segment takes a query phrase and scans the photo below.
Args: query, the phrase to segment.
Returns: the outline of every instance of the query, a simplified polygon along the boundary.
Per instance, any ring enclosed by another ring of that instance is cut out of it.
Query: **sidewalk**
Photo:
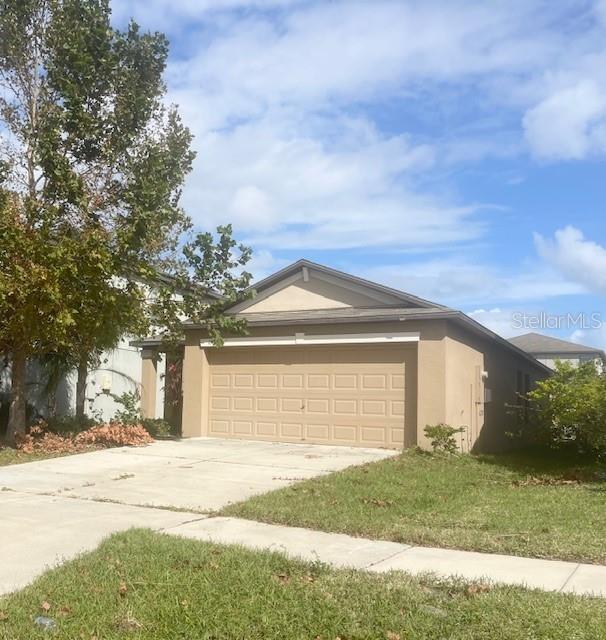
[[[547,560],[437,548],[419,547],[385,541],[357,538],[341,534],[329,533],[233,518],[203,518],[162,530],[167,533],[195,539],[227,544],[237,544],[248,548],[270,550],[311,561],[319,561],[337,567],[346,567],[378,572],[398,570],[413,574],[432,573],[440,577],[457,576],[467,580],[486,580],[496,583],[517,585],[545,590],[606,597],[606,566]]]

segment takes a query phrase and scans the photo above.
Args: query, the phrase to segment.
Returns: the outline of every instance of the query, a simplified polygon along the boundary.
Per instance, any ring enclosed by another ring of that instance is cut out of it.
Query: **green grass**
[[[571,459],[551,458],[531,453],[490,456],[438,456],[408,451],[398,457],[313,479],[226,507],[221,514],[256,520],[407,543],[536,557],[565,559],[606,564],[606,468]]]
[[[3,447],[0,443],[0,467],[10,465],[11,465],[56,457],[66,454],[36,452],[32,453],[27,453],[8,447]]]
[[[100,640],[130,639],[145,640],[230,640],[367,639],[408,640],[447,638],[454,640],[521,640],[525,639],[574,640],[606,638],[606,601],[506,587],[484,589],[458,582],[436,582],[395,573],[379,576],[362,572],[329,570],[326,566],[292,561],[279,554],[256,552],[171,537],[144,530],[134,530],[108,538],[96,551],[45,574],[31,586],[0,601],[0,639],[5,640],[29,640],[38,638]],[[53,619],[57,625],[52,634],[36,628],[34,618],[42,614]]]

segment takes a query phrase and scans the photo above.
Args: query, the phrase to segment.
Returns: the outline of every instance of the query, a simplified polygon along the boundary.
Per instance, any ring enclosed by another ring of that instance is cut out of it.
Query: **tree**
[[[192,223],[179,205],[182,184],[192,164],[191,136],[174,107],[164,107],[165,88],[162,79],[169,45],[161,33],[142,33],[133,21],[123,32],[111,26],[109,0],[0,0],[0,192],[2,196],[0,306],[11,318],[0,321],[0,348],[12,360],[12,395],[9,422],[9,439],[25,429],[25,363],[28,358],[55,351],[70,359],[79,370],[78,409],[82,411],[87,368],[103,349],[113,347],[124,333],[143,333],[154,319],[146,302],[150,282],[170,290],[161,274],[174,271],[188,287],[187,258],[179,251],[179,242]],[[179,314],[162,292],[166,317]],[[226,282],[239,285],[226,270]],[[196,239],[192,247],[204,248]]]

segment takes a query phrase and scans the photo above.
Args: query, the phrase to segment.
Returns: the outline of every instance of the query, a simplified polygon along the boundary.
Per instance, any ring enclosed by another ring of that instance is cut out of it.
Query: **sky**
[[[303,257],[463,310],[505,337],[536,330],[563,338],[606,349],[606,0],[316,0],[113,0],[114,22],[124,26],[132,16],[144,29],[165,32],[172,44],[166,76],[169,102],[178,104],[183,118],[192,131],[197,158],[183,193],[183,205],[198,229],[209,229],[231,221],[237,238],[255,249],[250,269],[257,279]]]

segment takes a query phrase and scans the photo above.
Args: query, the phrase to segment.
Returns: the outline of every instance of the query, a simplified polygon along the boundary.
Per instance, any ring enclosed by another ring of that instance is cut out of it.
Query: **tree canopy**
[[[85,371],[102,350],[113,347],[124,333],[143,335],[151,325],[173,336],[184,313],[208,322],[218,342],[223,330],[239,331],[243,326],[222,316],[227,301],[243,296],[250,275],[233,271],[245,265],[251,253],[233,241],[230,226],[219,228],[217,244],[210,233],[190,237],[191,221],[180,205],[182,186],[192,164],[191,136],[174,106],[166,106],[163,79],[169,44],[162,33],[143,33],[133,21],[123,31],[112,26],[109,0],[0,0],[0,350],[11,356],[13,385],[9,438],[25,428],[24,369],[27,358],[54,352]],[[225,295],[211,304],[201,302],[200,291],[212,287]],[[153,303],[149,304],[149,285],[158,288]],[[174,296],[177,288],[186,295]]]

